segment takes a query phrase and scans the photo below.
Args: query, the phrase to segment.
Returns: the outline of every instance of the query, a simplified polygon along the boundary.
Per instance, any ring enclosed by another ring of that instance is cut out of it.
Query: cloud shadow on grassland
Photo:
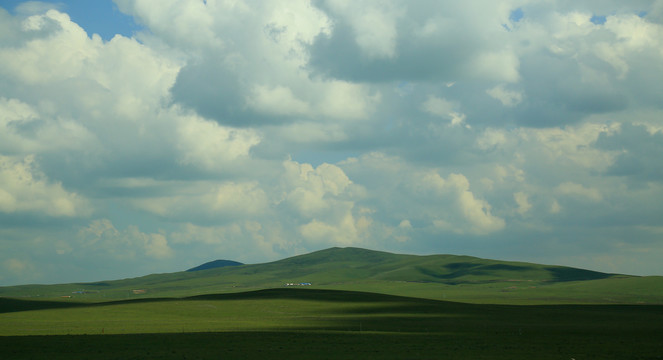
[[[365,292],[334,290],[304,289],[276,288],[236,293],[214,294],[201,295],[182,298],[147,298],[109,301],[92,303],[88,302],[79,302],[66,300],[58,301],[11,298],[0,298],[0,313],[53,309],[63,309],[81,307],[108,306],[125,304],[179,301],[187,301],[210,300],[214,301],[237,300],[301,300],[352,303],[398,303],[408,307],[413,305],[426,306],[438,306],[442,304],[452,305],[456,303],[433,300]]]

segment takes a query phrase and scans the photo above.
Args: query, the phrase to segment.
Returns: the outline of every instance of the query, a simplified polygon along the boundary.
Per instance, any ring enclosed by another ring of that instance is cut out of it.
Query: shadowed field
[[[281,288],[242,293],[209,295],[177,299],[150,299],[94,303],[43,302],[0,298],[0,349],[11,358],[45,358],[52,359],[76,357],[113,358],[175,358],[179,359],[224,358],[250,359],[254,358],[329,359],[377,358],[390,359],[416,358],[477,359],[663,359],[663,305],[559,305],[531,306],[467,304],[362,292]]]

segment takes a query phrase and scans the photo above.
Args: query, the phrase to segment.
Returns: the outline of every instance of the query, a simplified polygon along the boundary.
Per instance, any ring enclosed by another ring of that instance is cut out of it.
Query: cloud
[[[0,51],[0,60],[4,65],[0,73],[10,83],[20,83],[23,87],[36,90],[32,95],[45,102],[49,100],[47,109],[51,111],[63,110],[69,107],[73,108],[72,114],[94,107],[109,105],[108,109],[123,111],[122,115],[131,114],[157,104],[168,92],[174,81],[180,66],[174,58],[160,56],[152,49],[136,41],[119,35],[105,43],[98,36],[88,37],[86,31],[71,21],[68,15],[52,9],[44,14],[32,15],[23,20],[23,27],[19,32],[22,36],[19,43],[9,47],[3,47]],[[50,23],[58,25],[45,33],[31,34],[36,31]],[[74,99],[70,95],[71,90],[82,90],[82,96]],[[66,86],[64,94],[53,89],[53,84]],[[14,94],[31,98],[29,93],[15,92]],[[62,108],[58,107],[56,100],[62,100]],[[30,87],[38,84],[42,89]],[[93,90],[85,95],[84,90]]]
[[[517,205],[518,206],[516,211],[521,215],[523,215],[527,213],[532,207],[528,200],[528,196],[526,193],[522,192],[516,192],[518,193],[514,193],[514,199]],[[553,206],[553,210],[557,207]]]
[[[620,123],[611,123],[607,124],[587,122],[579,126],[547,129],[521,129],[518,134],[521,140],[537,146],[532,148],[527,155],[532,160],[538,158],[546,163],[553,162],[560,165],[579,166],[598,171],[602,171],[609,167],[614,162],[616,151],[606,151],[594,145],[603,136],[617,132],[620,127]]]
[[[21,146],[12,146],[12,151],[20,150],[24,155],[38,155],[43,162],[42,168],[48,176],[60,179],[65,186],[86,186],[95,180],[83,177],[106,172],[102,167],[123,166],[132,163],[143,169],[145,161],[154,164],[156,153],[167,154],[171,146],[161,141],[173,138],[171,124],[165,123],[159,109],[179,69],[178,63],[169,57],[162,57],[151,49],[133,39],[117,36],[105,43],[98,37],[89,38],[85,31],[72,22],[66,14],[51,10],[44,14],[28,16],[24,21],[46,22],[59,25],[43,33],[33,34],[30,29],[17,30],[23,37],[12,46],[2,47],[0,58],[2,64],[0,94],[5,96],[0,103],[0,111],[9,111],[15,119],[3,126],[11,128],[4,135]]]
[[[256,86],[253,91],[253,95],[246,102],[258,111],[263,113],[281,115],[305,115],[310,111],[307,103],[295,97],[295,96],[289,88],[280,86],[270,89],[264,86]]]
[[[351,181],[342,169],[334,165],[324,163],[315,168],[308,164],[302,164],[289,160],[283,163],[285,170],[282,182],[285,190],[284,204],[296,212],[301,221],[297,231],[307,240],[315,244],[323,243],[328,244],[340,243],[347,244],[356,244],[362,241],[362,230],[369,225],[371,221],[366,214],[356,214],[355,202],[360,200],[364,189]]]
[[[519,60],[516,54],[506,50],[496,52],[488,52],[479,54],[473,61],[470,66],[471,70],[467,71],[474,74],[474,76],[484,79],[498,81],[503,81],[512,83],[516,82],[520,79],[519,70]]]
[[[324,82],[324,86],[319,90],[323,91],[324,97],[320,101],[319,106],[321,114],[327,116],[334,118],[354,120],[364,118],[370,115],[374,106],[380,102],[380,94],[374,94],[369,92],[364,86],[342,81]]]
[[[225,3],[195,4],[175,3],[166,5],[151,1],[122,1],[119,7],[149,24],[153,35],[142,34],[147,40],[157,36],[175,51],[187,48],[187,53],[195,53],[193,59],[182,68],[172,89],[173,100],[219,123],[241,126],[290,122],[289,116],[327,116],[352,119],[366,116],[368,109],[366,104],[373,102],[374,94],[365,94],[361,86],[340,81],[314,79],[301,70],[309,57],[305,46],[319,34],[328,31],[330,24],[326,16],[306,2],[281,6],[275,3]],[[175,27],[163,20],[175,16]],[[203,22],[194,14],[204,10]],[[238,28],[249,30],[237,33]],[[280,69],[276,73],[270,69]],[[188,36],[196,40],[189,41]]]
[[[231,222],[249,216],[258,216],[269,213],[270,201],[267,195],[257,182],[236,182],[232,181],[220,182],[202,182],[188,183],[163,184],[163,191],[150,196],[146,196],[127,200],[135,208],[175,221],[182,222],[188,221],[205,224]]]
[[[312,203],[314,207],[320,207],[314,203],[318,203],[328,194],[331,196],[337,196],[341,195],[351,186],[352,182],[340,168],[334,165],[324,163],[315,168],[309,164],[301,164],[287,159],[283,164],[285,169],[284,180],[286,182],[285,186],[294,189],[285,197],[297,208],[307,213],[313,208],[310,207]],[[309,199],[305,201],[299,196],[303,193],[311,194],[301,196]],[[310,201],[315,198],[319,201]]]
[[[486,128],[481,135],[477,136],[476,144],[480,149],[485,150],[489,150],[498,148],[502,147],[507,144],[509,140],[507,137],[509,134],[502,130],[490,128]]]
[[[434,96],[430,96],[422,105],[423,110],[431,114],[438,116],[449,116],[457,107],[457,105],[443,98],[439,98]]]
[[[10,281],[13,279],[33,279],[38,278],[40,274],[38,268],[34,264],[27,260],[23,259],[12,258],[8,258],[1,263],[3,271],[0,274],[0,281]]]
[[[25,1],[17,5],[14,10],[18,13],[24,15],[29,15],[45,13],[49,10],[60,10],[63,6],[62,4],[37,1]]]
[[[89,39],[84,30],[70,20],[69,15],[53,10],[48,10],[45,14],[33,15],[22,21],[21,30],[28,35],[32,33],[40,34],[41,29],[53,33],[55,37],[39,37],[26,40],[23,48],[3,48],[0,52],[0,60],[5,65],[1,74],[19,79],[28,84],[42,84],[50,81],[66,79],[75,76],[85,60],[95,56],[94,48],[100,46],[101,38]],[[93,47],[88,47],[88,51],[72,51],[86,47],[87,43]]]
[[[33,265],[29,263],[15,258],[12,258],[4,261],[4,268],[9,271],[13,273],[21,274],[26,272],[33,271],[34,267]]]
[[[357,245],[358,239],[358,224],[350,212],[347,212],[344,217],[335,223],[331,224],[319,221],[315,219],[308,223],[300,226],[299,229],[301,235],[315,244],[338,244],[345,246]]]
[[[178,230],[172,233],[170,237],[174,244],[182,244],[194,250],[191,253],[195,260],[192,265],[198,264],[203,261],[209,261],[210,254],[219,254],[223,258],[244,262],[255,262],[272,260],[281,256],[285,251],[291,251],[296,245],[292,244],[292,239],[283,235],[281,227],[274,223],[260,223],[253,221],[243,221],[221,226],[200,226],[189,223],[185,224]]]
[[[56,217],[65,217],[84,216],[89,213],[90,209],[86,199],[64,189],[60,183],[50,183],[43,173],[38,169],[33,156],[28,156],[22,159],[18,159],[0,155],[0,212],[9,213],[20,213],[24,212],[41,213]]]
[[[503,85],[499,85],[486,91],[488,95],[500,101],[504,106],[509,107],[513,107],[517,105],[522,102],[523,98],[522,93],[506,89]]]
[[[334,14],[338,15],[347,21],[354,32],[355,43],[361,50],[364,56],[370,59],[391,58],[395,57],[396,45],[396,34],[397,36],[396,23],[397,19],[403,12],[397,5],[389,4],[382,6],[366,1],[353,2],[343,1],[330,1],[325,4]]]
[[[223,45],[223,41],[215,36],[212,27],[214,26],[215,20],[211,10],[216,7],[216,3],[196,2],[171,2],[155,9],[153,1],[140,1],[118,0],[114,2],[122,12],[136,15],[137,20],[152,31],[184,48],[189,49],[199,47],[218,47]],[[238,4],[237,8],[246,9],[242,5]]]
[[[616,176],[624,176],[635,182],[639,182],[654,181],[659,182],[663,181],[663,167],[658,159],[658,155],[663,149],[663,133],[657,131],[653,132],[648,130],[646,125],[625,125],[620,127],[619,131],[602,134],[597,141],[597,147],[604,150],[616,152],[615,159],[613,163],[605,170],[606,174]]]
[[[9,99],[0,97],[0,141],[0,150],[10,153],[26,155],[56,150],[81,150],[87,146],[92,146],[96,139],[92,133],[79,123],[70,119],[62,118],[54,118],[48,114],[44,114],[37,109],[17,99]]]
[[[146,255],[150,257],[159,259],[168,258],[173,256],[173,251],[169,246],[167,240],[165,236],[161,234],[144,234],[139,232],[136,228],[132,228],[132,232],[143,241],[144,246]]]
[[[261,136],[255,131],[251,129],[239,129],[223,126],[191,114],[191,115],[176,116],[177,122],[178,147],[180,151],[179,162],[186,165],[190,164],[212,171],[226,168],[228,164],[248,157],[250,149],[261,142]]]
[[[539,52],[530,50],[521,57],[521,72],[526,98],[521,105],[520,122],[532,126],[550,126],[555,123],[576,123],[589,113],[605,113],[627,109],[632,102],[650,103],[653,94],[661,94],[654,85],[638,72],[646,68],[650,74],[658,73],[650,66],[660,62],[661,57],[659,40],[662,27],[634,14],[641,10],[626,10],[607,17],[606,24],[595,24],[590,21],[591,11],[574,11],[566,9],[558,9],[552,12],[542,12],[533,19],[522,21],[516,32],[543,46]],[[640,81],[641,87],[630,86],[632,81]],[[644,4],[638,5],[633,4],[634,8],[650,6]],[[548,105],[551,110],[545,111]],[[638,57],[648,60],[641,61]],[[533,72],[539,73],[534,77]]]
[[[475,198],[474,194],[469,191],[469,182],[465,176],[458,174],[451,174],[448,179],[456,189],[458,198],[458,205],[464,217],[468,222],[470,226],[468,230],[471,233],[483,234],[501,230],[505,225],[504,219],[493,216],[490,212],[491,206],[486,202]],[[466,231],[455,227],[454,231]]]
[[[600,192],[596,189],[584,187],[583,185],[570,182],[564,182],[557,187],[556,190],[559,194],[565,195],[576,198],[583,198],[588,200],[597,202],[602,200],[602,196]]]
[[[494,38],[504,39],[506,32],[498,25],[508,18],[509,7],[502,4],[482,4],[485,8],[478,12],[470,12],[462,6],[448,2],[427,2],[414,5],[405,1],[392,2],[386,7],[364,2],[323,1],[316,4],[336,24],[329,32],[320,34],[311,46],[311,66],[313,70],[331,77],[356,81],[378,82],[400,80],[444,80],[451,81],[461,78],[495,79],[512,82],[518,78],[518,59],[510,51],[493,49],[491,43],[482,38],[491,33]],[[334,53],[343,53],[343,57],[334,56]]]
[[[559,213],[562,209],[560,205],[556,199],[554,199],[550,207],[550,213],[555,214]]]
[[[445,179],[437,171],[421,169],[406,163],[400,158],[386,156],[380,153],[372,153],[342,165],[351,173],[357,173],[360,185],[362,176],[369,176],[363,181],[372,182],[374,191],[384,194],[390,194],[388,203],[383,203],[381,199],[374,199],[372,206],[382,209],[389,214],[388,218],[398,219],[397,224],[407,217],[411,224],[414,221],[432,224],[440,230],[471,234],[483,235],[504,229],[505,219],[492,215],[490,204],[476,196],[470,189],[470,182],[463,174],[451,173]]]
[[[93,254],[97,256],[102,252],[118,260],[130,260],[137,257],[141,258],[144,256],[157,259],[161,259],[168,258],[173,256],[173,251],[170,247],[166,238],[163,234],[155,233],[143,233],[135,226],[130,226],[123,230],[118,230],[109,219],[99,219],[91,222],[88,226],[81,229],[78,234],[79,242],[79,247],[72,250],[84,254]]]
[[[239,212],[251,214],[261,214],[269,205],[267,197],[264,191],[258,187],[257,182],[243,183],[236,183],[233,182],[222,184],[219,188],[211,208],[215,210],[231,213],[234,212]]]
[[[0,9],[0,224],[0,262],[14,259],[33,266],[35,277],[17,273],[5,276],[3,282],[38,281],[87,274],[91,279],[181,270],[184,260],[194,266],[211,256],[253,262],[271,260],[338,244],[406,252],[457,252],[489,257],[522,256],[522,260],[575,261],[567,253],[583,253],[583,258],[628,259],[639,263],[635,253],[615,249],[648,249],[660,234],[642,229],[661,228],[661,136],[663,64],[660,6],[650,1],[502,1],[482,3],[424,0],[420,2],[275,1],[253,2],[117,0],[118,8],[142,26],[134,35],[103,39],[73,22],[60,6],[10,12]],[[637,268],[659,269],[657,261]],[[545,247],[528,246],[534,238]]]

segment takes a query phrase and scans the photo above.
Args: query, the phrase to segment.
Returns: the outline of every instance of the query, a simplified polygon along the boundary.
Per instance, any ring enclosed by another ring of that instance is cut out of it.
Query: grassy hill
[[[444,255],[419,256],[398,254],[355,248],[331,248],[268,263],[233,266],[190,272],[185,271],[166,274],[156,274],[130,279],[89,283],[53,285],[26,285],[0,288],[0,296],[12,297],[57,298],[65,296],[84,301],[161,297],[182,297],[206,294],[230,293],[282,287],[287,283],[312,283],[311,287],[318,289],[356,290],[387,294],[478,303],[542,304],[547,303],[648,303],[663,304],[663,277],[639,277],[604,273],[568,267],[490,260],[466,256]]]

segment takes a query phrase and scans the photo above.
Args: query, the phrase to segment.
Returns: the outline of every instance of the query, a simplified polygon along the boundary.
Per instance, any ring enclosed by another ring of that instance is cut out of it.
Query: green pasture
[[[447,284],[443,283],[364,279],[347,279],[340,281],[313,280],[311,288],[318,289],[365,291],[384,294],[469,303],[494,304],[518,304],[522,305],[545,304],[663,304],[663,277],[638,277],[614,276],[609,278],[584,281],[555,282],[536,280],[506,280],[476,283]],[[260,282],[253,279],[245,279],[235,275],[219,275],[216,281],[207,277],[131,284],[126,284],[121,280],[112,285],[80,284],[47,285],[15,287],[7,288],[5,293],[0,292],[0,296],[28,299],[53,300],[75,302],[92,302],[170,297],[184,297],[208,294],[233,293],[283,287],[283,282],[274,281]],[[132,290],[145,290],[136,293]],[[164,277],[173,275],[167,273]]]
[[[556,282],[538,281],[499,281],[480,284],[461,284],[453,285],[434,283],[400,282],[390,281],[361,281],[342,283],[317,285],[316,288],[343,290],[366,291],[385,294],[409,296],[413,297],[479,304],[505,304],[532,305],[561,304],[663,304],[663,278],[659,277],[617,277],[587,281]]]
[[[443,255],[421,256],[396,254],[352,248],[333,248],[269,263],[218,268],[200,271],[156,274],[129,279],[83,283],[0,287],[0,357],[10,359],[68,359],[73,358],[120,359],[267,359],[577,359],[663,359],[663,277],[638,277],[557,266],[489,260],[463,256]],[[285,287],[284,283],[312,283],[308,286]]]
[[[241,293],[208,295],[184,298],[167,298],[93,303],[0,299],[0,349],[12,359],[29,358],[55,359],[76,356],[99,359],[148,357],[189,359],[204,358],[316,358],[339,359],[368,358],[402,359],[406,358],[489,359],[660,359],[663,354],[663,305],[561,305],[527,306],[461,303],[361,292],[296,288],[280,288]]]
[[[332,248],[269,263],[226,267],[193,272],[181,272],[149,275],[130,279],[54,285],[31,285],[0,287],[0,296],[33,299],[53,299],[65,297],[76,302],[90,302],[167,297],[184,297],[206,294],[232,293],[282,287],[286,283],[312,283],[314,288],[321,289],[368,291],[377,293],[462,302],[504,304],[560,304],[597,303],[663,304],[663,277],[641,277],[604,273],[565,267],[517,262],[496,261],[465,256],[443,255],[418,256],[397,254],[354,248]]]

